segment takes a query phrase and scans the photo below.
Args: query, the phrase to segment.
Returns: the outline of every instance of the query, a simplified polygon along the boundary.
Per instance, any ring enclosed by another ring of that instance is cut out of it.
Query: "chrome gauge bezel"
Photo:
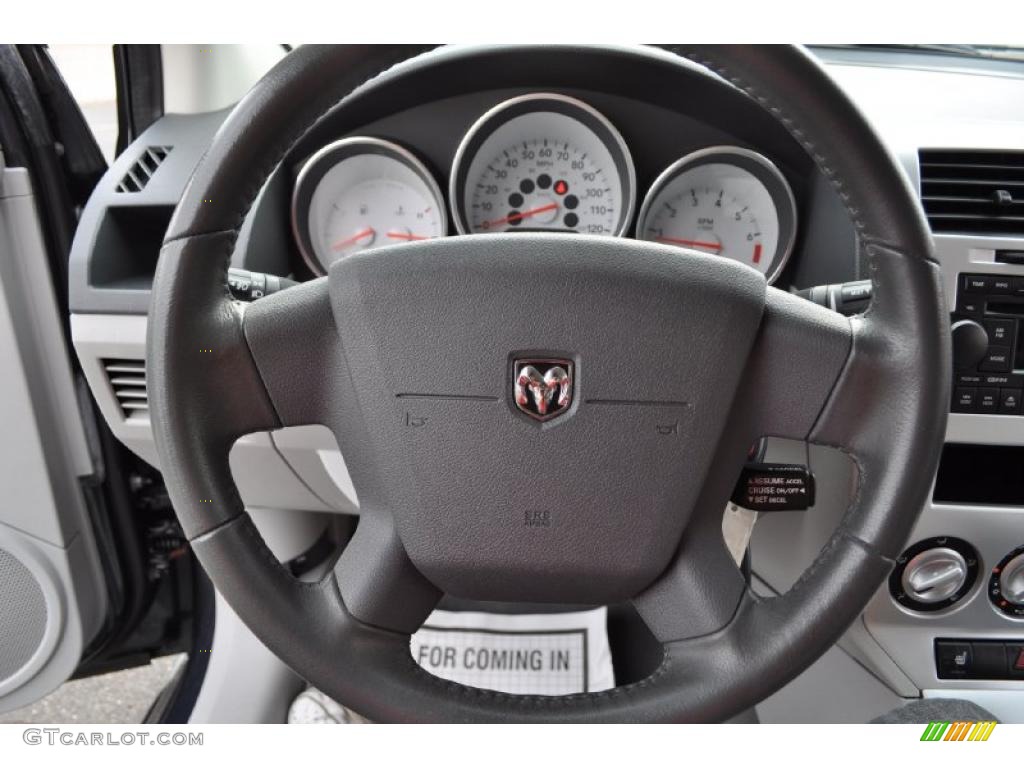
[[[477,153],[492,134],[512,119],[531,113],[554,112],[573,119],[592,132],[608,150],[614,161],[622,185],[623,203],[616,229],[611,236],[621,237],[627,233],[633,218],[637,195],[636,171],[629,148],[619,131],[602,113],[581,100],[558,93],[538,92],[513,97],[496,105],[483,114],[468,130],[458,146],[449,178],[449,198],[453,220],[458,234],[474,234],[469,225],[465,209],[466,178]]]
[[[685,155],[667,167],[654,181],[645,196],[636,222],[635,237],[639,240],[646,239],[643,235],[648,217],[655,203],[668,185],[684,172],[703,165],[716,164],[728,164],[749,172],[765,186],[775,206],[779,225],[779,235],[776,251],[773,255],[769,271],[764,274],[768,283],[773,283],[787,265],[796,241],[798,218],[796,200],[787,179],[773,162],[763,155],[743,147],[723,145],[704,148]]]
[[[315,275],[326,275],[326,268],[318,257],[309,228],[310,205],[314,194],[322,178],[338,164],[352,157],[364,154],[374,154],[387,157],[403,164],[424,182],[437,207],[442,230],[440,236],[448,235],[448,215],[442,191],[434,176],[420,159],[409,150],[391,141],[375,137],[355,136],[341,139],[324,146],[307,159],[296,177],[291,200],[291,225],[294,238],[304,261]]]

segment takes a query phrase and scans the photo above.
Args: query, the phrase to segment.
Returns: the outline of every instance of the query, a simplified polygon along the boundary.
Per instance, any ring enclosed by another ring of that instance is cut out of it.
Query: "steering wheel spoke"
[[[348,613],[363,623],[384,629],[410,634],[416,631],[441,597],[441,592],[418,571],[409,559],[390,519],[383,513],[363,515],[353,538],[346,547],[334,570],[340,592]]]
[[[769,287],[761,329],[750,356],[746,372],[736,399],[733,429],[746,429],[752,439],[769,436],[801,440],[807,439],[830,398],[845,367],[855,363],[852,353],[853,328],[849,319],[791,294]]]
[[[245,306],[242,328],[255,366],[282,427],[328,423],[337,402],[339,392],[347,378],[344,361],[341,356],[327,289],[327,278],[321,278],[271,295]]]

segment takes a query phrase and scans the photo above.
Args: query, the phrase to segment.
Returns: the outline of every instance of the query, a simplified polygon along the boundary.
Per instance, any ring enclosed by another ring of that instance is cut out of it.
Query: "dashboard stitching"
[[[753,86],[747,83],[711,58],[681,46],[662,46],[667,50],[688,58],[704,66],[725,79],[753,99],[774,116],[799,143],[805,149],[828,179],[840,197],[869,253],[873,244],[897,250],[883,240],[870,234],[858,208],[845,188],[845,184],[828,163],[826,159],[806,136],[799,124],[782,109],[761,93]]]
[[[666,46],[667,49],[691,59],[706,67],[727,80],[757,102],[774,116],[806,150],[825,174],[840,196],[859,233],[869,239],[874,239],[869,236],[866,225],[861,217],[859,208],[853,204],[842,180],[835,173],[824,157],[806,136],[802,128],[778,106],[752,86],[709,57],[681,46]]]

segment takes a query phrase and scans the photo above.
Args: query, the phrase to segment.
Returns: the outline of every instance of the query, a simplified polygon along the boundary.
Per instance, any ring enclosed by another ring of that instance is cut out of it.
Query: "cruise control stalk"
[[[869,279],[843,283],[817,286],[798,291],[797,295],[847,316],[858,314],[866,310],[871,301],[872,291],[872,285]]]

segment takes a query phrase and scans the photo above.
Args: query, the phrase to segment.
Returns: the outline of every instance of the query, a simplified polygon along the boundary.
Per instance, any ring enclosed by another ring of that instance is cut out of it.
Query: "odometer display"
[[[516,98],[499,105],[482,117],[462,141],[452,175],[451,190],[457,228],[463,233],[523,231],[555,231],[601,235],[621,235],[629,225],[635,196],[635,177],[632,162],[621,136],[603,116],[578,100],[548,93]]]

